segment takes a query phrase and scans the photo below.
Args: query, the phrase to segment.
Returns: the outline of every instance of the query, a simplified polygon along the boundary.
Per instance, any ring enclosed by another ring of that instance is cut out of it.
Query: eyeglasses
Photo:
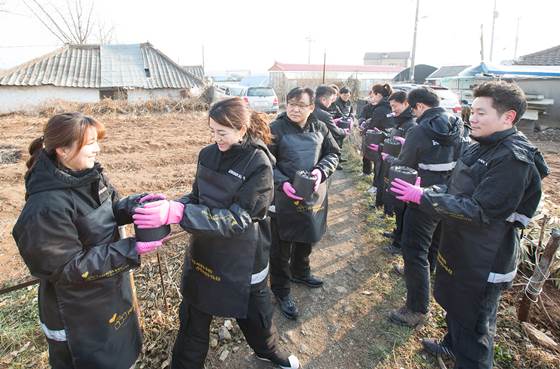
[[[292,109],[300,108],[298,109],[302,110],[306,108],[311,106],[313,104],[300,104],[292,102],[288,102],[287,106]]]

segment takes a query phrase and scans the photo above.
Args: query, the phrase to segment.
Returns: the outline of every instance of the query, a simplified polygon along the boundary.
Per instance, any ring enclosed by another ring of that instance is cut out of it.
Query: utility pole
[[[489,61],[492,62],[493,58],[494,39],[495,33],[495,22],[498,15],[496,8],[497,8],[497,0],[494,0],[494,4],[493,15],[492,24],[491,41],[490,48]]]
[[[305,39],[308,43],[308,64],[311,64],[311,43],[315,41],[315,40],[312,39],[311,36],[307,36]]]
[[[520,17],[517,18],[516,34],[515,41],[514,54],[513,59],[516,60],[517,58],[518,49],[519,35],[520,21]]]
[[[326,49],[324,49],[324,53],[323,68],[322,80],[322,84],[325,84],[326,70]]]
[[[483,24],[481,24],[480,29],[480,60],[482,64],[484,61],[484,33]]]
[[[413,41],[411,56],[411,63],[409,75],[409,79],[413,82],[414,82],[415,72],[415,62],[416,46],[417,34],[418,20],[419,12],[420,0],[417,0],[415,18],[414,26]]]

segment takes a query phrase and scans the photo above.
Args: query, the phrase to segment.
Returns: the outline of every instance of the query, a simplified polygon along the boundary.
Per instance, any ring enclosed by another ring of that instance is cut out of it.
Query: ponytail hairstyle
[[[381,95],[385,98],[388,98],[393,92],[393,91],[390,85],[386,83],[387,84],[375,84],[372,88],[372,93],[376,93]]]
[[[234,97],[217,102],[212,105],[209,111],[209,118],[221,125],[238,130],[245,128],[248,136],[253,139],[260,139],[266,144],[271,143],[271,134],[266,114],[250,111],[245,102],[239,97]]]
[[[97,129],[97,138],[102,139],[105,135],[105,126],[100,122],[91,117],[78,112],[69,112],[55,115],[49,119],[43,130],[43,135],[33,140],[29,146],[28,151],[31,157],[26,161],[27,171],[24,178],[27,178],[36,162],[42,149],[49,157],[56,158],[56,148],[67,147],[71,147],[74,143],[78,143],[75,154],[86,144],[86,134],[88,128],[93,127]]]

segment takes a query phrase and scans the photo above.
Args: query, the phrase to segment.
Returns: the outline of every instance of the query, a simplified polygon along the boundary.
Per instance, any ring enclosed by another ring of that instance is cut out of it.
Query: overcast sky
[[[106,24],[114,26],[114,43],[138,43],[148,41],[179,63],[185,65],[202,63],[202,45],[204,45],[206,71],[251,70],[255,73],[264,72],[276,61],[287,63],[308,63],[308,36],[314,40],[311,45],[311,63],[322,63],[323,52],[326,48],[328,64],[363,64],[364,52],[411,51],[416,0],[339,0],[335,1],[267,0],[158,0],[96,0],[95,5],[97,18]],[[474,64],[480,62],[480,25],[484,25],[485,58],[489,57],[493,4],[493,0],[421,0],[416,62],[434,65]],[[514,57],[517,18],[521,18],[517,56],[560,45],[559,21],[560,0],[497,0],[498,15],[495,28],[494,63]],[[61,44],[30,13],[21,0],[1,0],[9,13],[0,12],[0,68],[8,68],[51,51]],[[40,0],[44,5],[57,4],[63,8],[67,0]],[[87,4],[92,0],[81,0]]]

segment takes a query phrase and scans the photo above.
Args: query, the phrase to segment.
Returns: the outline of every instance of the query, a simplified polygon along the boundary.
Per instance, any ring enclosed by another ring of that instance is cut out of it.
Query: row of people
[[[370,119],[363,128],[380,128],[381,113],[374,120],[375,111],[388,109],[382,105],[386,96],[395,116],[388,124],[394,124],[391,134],[395,135],[405,121],[408,127],[397,159],[382,152],[376,165],[405,166],[414,169],[419,175],[415,184],[397,178],[391,182],[374,180],[377,190],[397,196],[381,198],[402,201],[402,207],[392,207],[396,215],[393,249],[402,246],[407,294],[405,305],[389,314],[390,321],[412,327],[422,325],[428,317],[430,296],[430,273],[436,265],[434,297],[446,312],[447,332],[442,341],[427,339],[422,340],[425,351],[454,360],[456,369],[470,368],[491,369],[493,365],[493,341],[496,330],[496,316],[501,291],[511,285],[516,274],[520,229],[526,227],[537,208],[541,195],[541,181],[548,173],[548,168],[541,154],[515,126],[524,114],[527,105],[524,93],[517,85],[500,81],[485,83],[475,88],[471,115],[466,123],[440,109],[438,96],[427,87],[410,91],[407,96],[397,92],[389,95],[390,86],[384,85],[385,96],[377,98],[372,107],[368,106],[361,117]],[[383,148],[374,144],[365,149],[379,152]],[[364,158],[364,173],[368,174],[369,165]],[[415,123],[405,117],[411,114],[417,118]]]
[[[142,337],[133,305],[129,271],[140,265],[142,255],[155,251],[163,245],[166,239],[144,242],[132,237],[120,239],[117,226],[133,223],[140,229],[154,229],[171,224],[178,224],[191,235],[191,247],[185,258],[182,282],[183,299],[179,308],[179,330],[173,349],[171,368],[203,368],[208,349],[210,324],[213,316],[234,317],[257,357],[284,368],[299,368],[299,359],[280,348],[277,331],[272,320],[273,311],[268,281],[283,313],[289,318],[296,319],[298,312],[290,293],[290,282],[301,283],[310,287],[320,287],[323,282],[310,273],[309,254],[325,232],[328,206],[327,183],[339,163],[340,149],[326,125],[314,115],[315,92],[307,88],[294,88],[287,96],[287,111],[281,114],[269,125],[263,115],[249,111],[242,99],[234,98],[215,103],[208,112],[208,123],[214,142],[199,153],[192,191],[179,199],[170,201],[160,194],[139,194],[120,198],[97,159],[100,149],[98,142],[106,134],[103,123],[80,113],[58,114],[48,121],[41,136],[31,143],[25,178],[26,203],[13,229],[13,236],[30,273],[39,278],[39,311],[41,326],[48,342],[50,365],[54,368],[128,368],[135,363],[142,347]],[[298,170],[306,170],[315,177],[314,195],[306,201],[296,194],[292,184]]]

